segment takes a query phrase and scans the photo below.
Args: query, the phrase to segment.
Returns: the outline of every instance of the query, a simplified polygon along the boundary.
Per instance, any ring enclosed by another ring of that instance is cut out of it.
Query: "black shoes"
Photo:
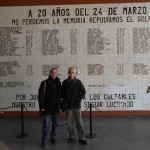
[[[44,148],[46,144],[43,142],[42,142],[41,146],[42,150]]]
[[[84,139],[79,139],[79,143],[83,144],[84,145],[88,144],[86,143],[88,142]],[[69,143],[74,143],[75,139],[71,138],[70,138],[66,141]]]
[[[84,139],[79,139],[79,143],[83,144],[84,145],[88,144],[86,143],[88,142]],[[66,141],[69,143],[74,142],[76,140],[72,138],[70,138]],[[51,144],[55,144],[56,143],[56,139],[52,138],[51,139]],[[42,142],[41,147],[43,150],[44,148],[46,144],[47,143]]]
[[[56,139],[52,138],[51,139],[51,144],[55,144],[56,143]],[[42,142],[41,147],[43,150],[46,144],[45,142]]]
[[[55,144],[56,143],[56,139],[52,138],[51,139],[51,144]]]
[[[66,141],[69,143],[74,142],[76,140],[74,138],[70,138]]]
[[[84,144],[84,145],[87,144],[87,141],[83,139],[79,139],[79,143]]]

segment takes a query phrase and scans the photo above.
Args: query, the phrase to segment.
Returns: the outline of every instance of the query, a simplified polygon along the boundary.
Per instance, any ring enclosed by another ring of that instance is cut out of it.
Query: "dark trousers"
[[[48,132],[50,125],[51,120],[52,122],[52,128],[50,134],[51,138],[53,138],[54,139],[56,135],[56,132],[58,124],[58,114],[54,114],[56,115],[43,115],[43,131],[42,138],[42,142],[47,143],[48,141],[48,134],[49,136]]]

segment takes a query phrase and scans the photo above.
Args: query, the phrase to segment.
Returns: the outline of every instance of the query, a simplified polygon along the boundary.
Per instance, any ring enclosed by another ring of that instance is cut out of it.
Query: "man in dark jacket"
[[[39,88],[39,105],[41,113],[43,117],[43,128],[42,143],[41,148],[45,148],[44,147],[48,140],[48,132],[50,124],[50,118],[52,121],[52,129],[50,134],[51,138],[51,142],[53,145],[56,141],[55,137],[56,135],[56,131],[58,123],[58,115],[60,111],[60,107],[61,89],[61,84],[60,80],[57,76],[58,72],[56,68],[52,68],[50,71],[50,74],[48,79],[41,82],[41,84]]]
[[[86,92],[84,87],[82,83],[79,79],[76,79],[75,74],[75,69],[72,67],[71,66],[68,70],[68,73],[69,77],[67,79],[63,81],[62,86],[62,100],[65,101],[66,101],[67,109],[67,118],[68,122],[69,136],[70,134],[68,141],[69,142],[74,139],[72,138],[75,134],[74,133],[74,121],[76,121],[76,124],[79,137],[79,142],[83,144],[87,144],[87,140],[86,142],[85,137],[83,129],[83,123],[81,113],[81,101],[85,96]]]

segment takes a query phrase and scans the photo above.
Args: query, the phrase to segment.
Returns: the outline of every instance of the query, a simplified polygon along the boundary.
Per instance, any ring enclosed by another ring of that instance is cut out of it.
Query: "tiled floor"
[[[150,117],[132,118],[120,118],[114,117],[108,118],[104,118],[98,117],[100,118],[93,118],[93,133],[97,133],[97,137],[92,139],[87,139],[89,144],[85,145],[79,144],[77,136],[74,143],[67,143],[68,133],[67,126],[59,126],[57,134],[57,141],[55,145],[53,145],[49,142],[44,149],[47,150],[53,149],[54,150],[60,150],[58,149],[65,150],[150,150]],[[25,118],[24,123],[25,121],[25,132],[29,134],[29,136],[25,138],[20,139],[16,137],[21,131],[21,122],[19,118],[0,118],[0,150],[37,150],[41,149],[40,144],[41,144],[42,120],[39,118]],[[84,123],[84,127],[85,133],[89,133],[89,118],[83,118]],[[62,124],[66,123],[66,118],[59,118],[59,123]]]

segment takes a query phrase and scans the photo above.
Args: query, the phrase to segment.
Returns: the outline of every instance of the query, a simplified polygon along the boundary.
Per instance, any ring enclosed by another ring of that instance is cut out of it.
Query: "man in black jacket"
[[[67,109],[67,118],[68,122],[69,136],[68,142],[69,142],[74,138],[71,138],[75,135],[74,132],[74,121],[76,121],[76,125],[79,137],[79,142],[83,144],[87,144],[87,140],[86,142],[85,137],[83,129],[83,123],[81,113],[81,101],[85,96],[86,92],[84,87],[82,83],[79,79],[76,79],[75,74],[75,68],[71,67],[68,69],[68,73],[69,77],[65,80],[63,81],[62,86],[62,100],[65,101],[66,101]]]
[[[39,105],[40,109],[43,119],[43,128],[42,143],[41,148],[45,148],[44,147],[48,140],[48,132],[50,124],[50,118],[52,121],[52,129],[50,134],[51,138],[51,142],[53,145],[56,141],[55,136],[56,136],[56,132],[58,124],[58,115],[60,111],[60,107],[61,89],[61,84],[60,80],[57,76],[58,72],[56,68],[52,68],[50,71],[50,74],[48,79],[41,82],[41,84],[39,88]]]

